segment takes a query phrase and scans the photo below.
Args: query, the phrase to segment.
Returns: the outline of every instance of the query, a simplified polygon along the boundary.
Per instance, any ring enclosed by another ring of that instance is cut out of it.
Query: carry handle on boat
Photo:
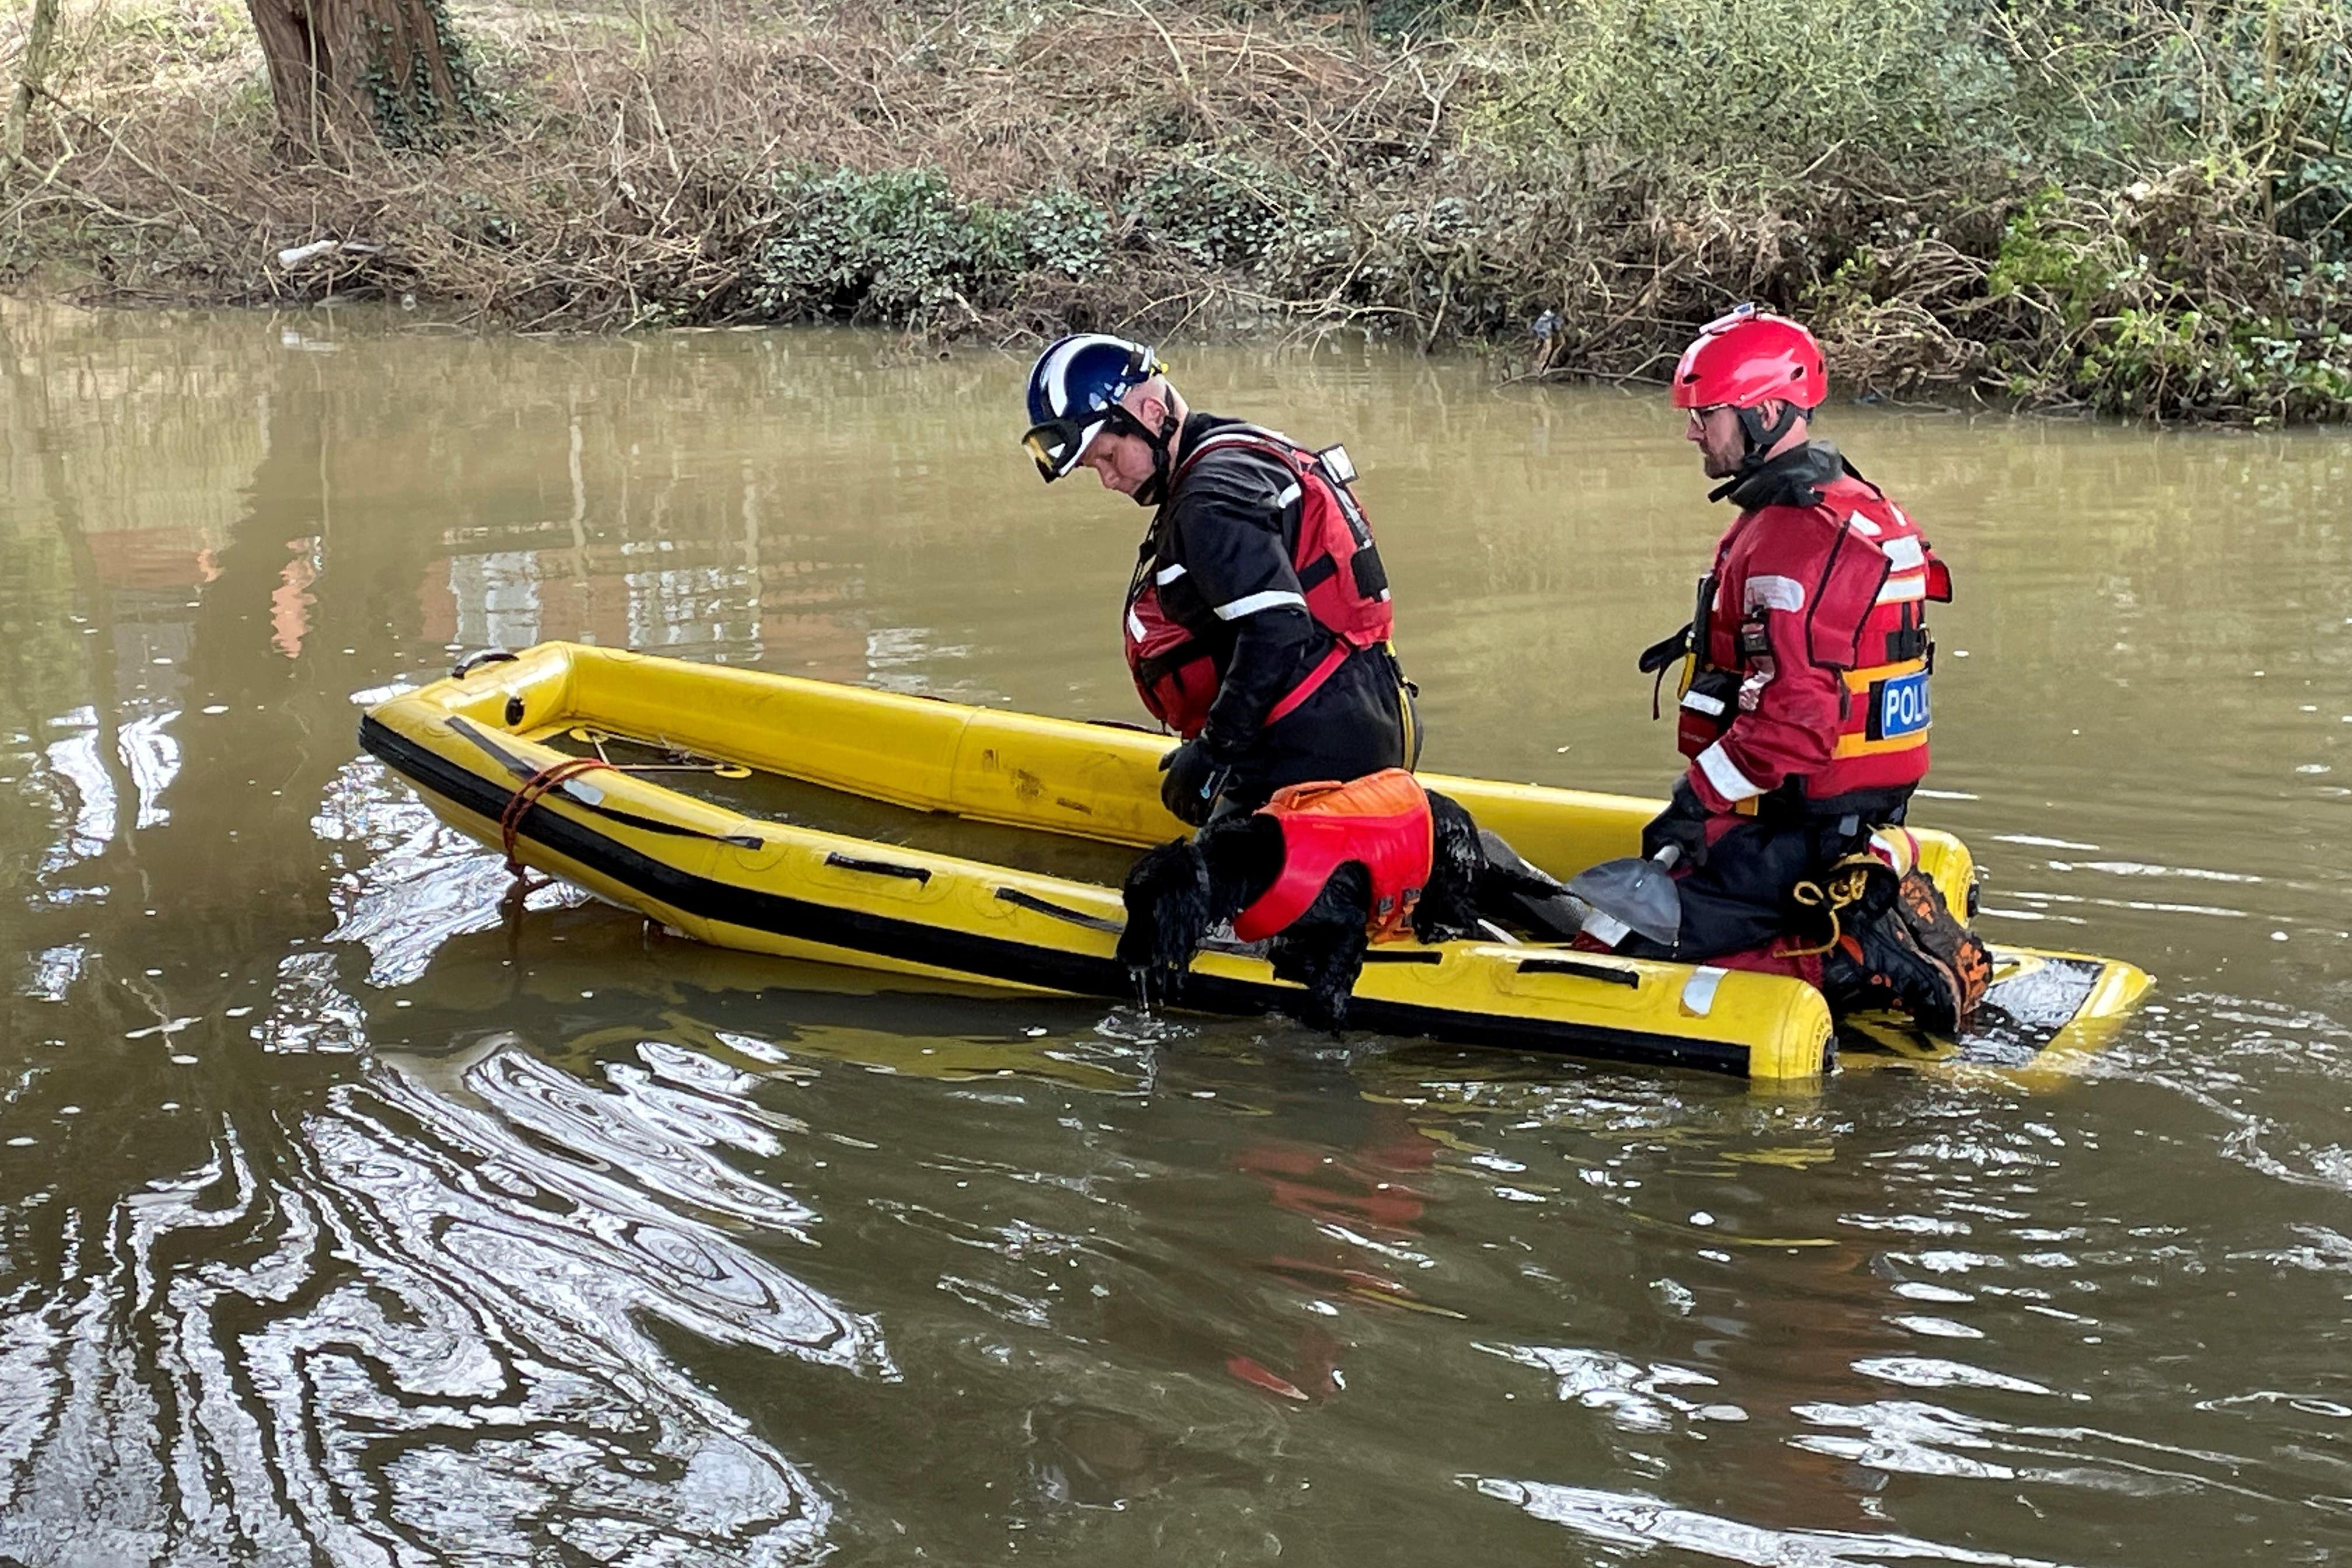
[[[519,655],[499,647],[492,647],[478,651],[462,660],[453,668],[451,673],[453,678],[461,679],[485,665],[502,662],[518,662]]]

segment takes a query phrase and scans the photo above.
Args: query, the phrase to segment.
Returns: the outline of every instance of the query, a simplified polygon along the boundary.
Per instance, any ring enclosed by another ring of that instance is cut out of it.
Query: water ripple
[[[131,1194],[103,1216],[57,1213],[67,1260],[53,1287],[18,1286],[0,1310],[0,1552],[26,1562],[505,1563],[565,1554],[614,1564],[809,1563],[825,1552],[831,1506],[803,1471],[672,1358],[644,1325],[656,1320],[696,1336],[860,1374],[896,1375],[876,1324],[786,1274],[753,1248],[759,1234],[797,1246],[815,1216],[803,1205],[725,1167],[712,1149],[755,1150],[774,1135],[753,1113],[626,1069],[594,1092],[503,1041],[460,1069],[466,1104],[395,1068],[331,1089],[323,1107],[269,1134],[267,1169],[233,1122],[216,1123],[208,1159]],[[750,1230],[740,1237],[681,1213],[681,1203]]]
[[[1800,1405],[1791,1413],[1825,1431],[1790,1438],[1792,1447],[1891,1472],[1985,1479],[2036,1481],[2137,1497],[2201,1490],[2266,1501],[2283,1500],[2231,1479],[2241,1464],[2229,1455],[2147,1441],[2082,1426],[2023,1426],[1986,1419],[1923,1401],[1888,1400],[1851,1405],[1832,1403]]]
[[[1871,1534],[1805,1530],[1782,1531],[1742,1523],[1716,1514],[1675,1507],[1634,1494],[1499,1478],[1476,1478],[1480,1494],[1518,1507],[1532,1517],[1563,1526],[1598,1543],[1642,1549],[1670,1547],[1707,1558],[1766,1568],[1858,1568],[1894,1562],[1952,1563],[1977,1568],[2058,1568],[2046,1560],[1949,1546],[1895,1533]]]
[[[1718,1402],[1702,1403],[1671,1391],[1717,1387],[1717,1378],[1667,1363],[1645,1364],[1607,1352],[1576,1347],[1479,1345],[1479,1349],[1553,1375],[1558,1399],[1607,1414],[1614,1424],[1627,1431],[1665,1431],[1672,1428],[1676,1415],[1697,1421],[1745,1421],[1748,1414],[1738,1406]]]
[[[721,1143],[760,1153],[773,1152],[776,1138],[756,1115],[663,1088],[643,1071],[623,1063],[605,1068],[614,1091],[602,1093],[527,1052],[495,1044],[464,1076],[464,1085],[500,1113],[478,1123],[483,1140],[533,1182],[556,1187],[603,1215],[626,1215],[638,1221],[662,1221],[679,1202],[806,1241],[813,1212],[788,1194],[741,1173],[714,1152]],[[649,1205],[639,1187],[671,1202]]]
[[[330,895],[338,922],[326,940],[362,943],[371,956],[370,984],[386,987],[409,984],[423,975],[436,952],[453,938],[496,927],[511,879],[500,858],[435,816],[410,789],[370,758],[346,763],[325,792],[310,829],[325,843],[350,847],[335,854],[339,872]],[[527,900],[527,909],[535,911],[586,902],[586,893],[563,882],[539,886]]]

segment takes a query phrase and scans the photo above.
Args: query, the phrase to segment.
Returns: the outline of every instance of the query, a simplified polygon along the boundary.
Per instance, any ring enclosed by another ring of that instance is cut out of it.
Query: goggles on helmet
[[[1090,414],[1047,420],[1032,426],[1022,440],[1045,479],[1049,482],[1072,471],[1095,437],[1110,423],[1106,410]]]

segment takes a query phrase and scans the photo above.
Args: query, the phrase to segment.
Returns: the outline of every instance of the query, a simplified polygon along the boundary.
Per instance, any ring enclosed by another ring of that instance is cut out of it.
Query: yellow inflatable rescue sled
[[[1135,986],[1113,953],[1124,914],[1116,885],[1133,852],[1184,831],[1160,805],[1158,763],[1171,739],[1126,728],[1011,713],[872,689],[569,643],[472,660],[458,674],[375,705],[362,720],[360,744],[415,786],[437,815],[518,864],[568,880],[691,938],[723,947],[992,987],[1132,999]],[[1350,1026],[1457,1043],[1728,1071],[1761,1080],[1813,1079],[1837,1063],[1839,1041],[1821,994],[1794,978],[1573,952],[1560,945],[1475,940],[1373,947],[1350,1005]],[[2149,983],[2132,964],[2081,955],[1997,947],[1995,978],[1979,1026],[1961,1044],[1921,1037],[1890,1017],[1848,1022],[1845,1062],[1968,1059],[2042,1069],[2097,1045]],[[1633,851],[1654,803],[1633,798],[1424,774],[1535,864],[1561,878]],[[1202,952],[1183,994],[1186,1008],[1250,1016],[1281,1005],[1286,990],[1256,951],[1227,943]],[[1924,830],[1922,865],[1958,910],[1967,908],[1974,865],[1957,838]]]

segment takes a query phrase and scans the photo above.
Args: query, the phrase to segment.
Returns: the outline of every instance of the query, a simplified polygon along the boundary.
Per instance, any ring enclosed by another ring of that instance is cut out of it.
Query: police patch
[[[1875,740],[1901,737],[1927,730],[1930,724],[1928,674],[1923,671],[1872,684],[1870,690],[1872,703],[1867,730],[1868,739]]]

